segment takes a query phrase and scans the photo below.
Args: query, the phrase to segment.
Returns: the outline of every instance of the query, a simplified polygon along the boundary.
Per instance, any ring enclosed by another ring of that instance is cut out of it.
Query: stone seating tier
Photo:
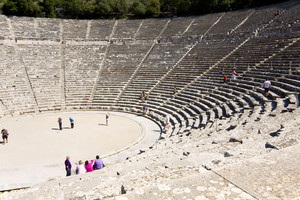
[[[113,37],[113,39],[130,39],[135,38],[136,33],[137,33],[140,26],[141,25],[143,25],[140,23],[143,23],[143,20],[118,20],[118,23],[115,31]]]
[[[7,22],[7,18],[3,15],[0,15],[0,36],[4,38],[2,39],[6,38],[10,38],[11,36],[9,26]]]
[[[186,31],[184,35],[186,36],[190,36],[195,37],[201,35],[203,35],[211,28],[213,24],[217,22],[217,20],[221,17],[223,13],[216,13],[218,14],[205,15],[197,17],[195,17],[195,19],[193,23],[191,24],[190,28]]]
[[[151,38],[156,39],[159,35],[167,23],[168,21],[168,19],[157,19],[159,20],[151,19],[148,19],[144,20],[140,29],[136,34],[136,38],[138,39],[142,39],[144,38],[149,39]]]
[[[87,35],[88,23],[88,21],[86,20],[64,20],[62,21],[63,29],[63,35],[64,39],[85,39]],[[76,32],[73,31],[76,30]]]
[[[235,32],[254,32],[263,28],[269,24],[269,22],[273,20],[274,19],[274,15],[277,10],[280,10],[282,13],[282,9],[286,9],[287,6],[283,5],[272,5],[259,8],[256,8],[254,13],[248,18],[246,22],[239,27]]]
[[[225,13],[218,23],[209,30],[209,34],[210,34],[229,33],[237,27],[252,11],[253,10],[240,10],[242,11],[234,12],[229,12]]]
[[[113,29],[115,22],[114,20],[91,20],[90,28],[89,39],[103,39],[107,40],[109,39]]]
[[[190,24],[195,18],[191,17],[181,17],[177,18],[173,18],[168,25],[167,29],[164,31],[161,37],[164,38],[180,37],[183,35]]]

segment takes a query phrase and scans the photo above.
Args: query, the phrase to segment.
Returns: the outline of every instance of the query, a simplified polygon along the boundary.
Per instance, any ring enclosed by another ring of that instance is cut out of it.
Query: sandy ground
[[[9,133],[8,144],[2,144],[2,137],[0,147],[0,186],[7,185],[2,188],[8,188],[11,181],[18,187],[22,187],[26,184],[65,175],[63,163],[67,155],[71,157],[71,161],[73,165],[73,170],[75,170],[76,164],[79,160],[93,159],[97,155],[104,157],[126,148],[139,140],[143,136],[144,132],[143,128],[138,122],[123,116],[119,116],[115,114],[110,114],[109,126],[105,126],[105,113],[80,112],[76,113],[54,113],[11,118],[0,121],[0,128],[6,128]],[[63,121],[63,130],[58,130],[58,117],[61,117]],[[70,129],[69,115],[75,120],[75,125],[74,129]]]

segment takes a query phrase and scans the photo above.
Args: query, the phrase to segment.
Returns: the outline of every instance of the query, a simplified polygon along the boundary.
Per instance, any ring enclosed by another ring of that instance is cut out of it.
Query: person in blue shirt
[[[71,126],[71,128],[74,128],[74,119],[71,117],[69,117],[70,122]]]

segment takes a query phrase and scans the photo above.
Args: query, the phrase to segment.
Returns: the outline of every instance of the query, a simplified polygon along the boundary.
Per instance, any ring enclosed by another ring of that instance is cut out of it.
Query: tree
[[[191,0],[191,5],[192,3],[191,7],[190,12],[194,14],[200,14],[211,13],[213,11],[214,7],[214,6],[217,2],[217,0]]]
[[[146,3],[146,14],[150,17],[158,17],[160,14],[160,1],[158,0],[148,0]]]
[[[4,0],[0,0],[0,15],[2,13],[2,9],[5,2]]]
[[[58,4],[58,1],[56,0],[44,0],[41,5],[42,5],[44,14],[45,17],[50,18],[56,18],[57,16],[56,11],[55,13],[55,8]]]
[[[33,17],[42,15],[41,14],[41,9],[38,1],[30,0],[8,0],[4,3],[3,8],[3,10],[4,14],[9,15],[30,16],[34,16]]]
[[[18,11],[19,9],[17,3],[19,2],[15,1],[6,1],[8,2],[4,3],[3,8],[3,13],[7,15],[18,15]]]
[[[82,16],[82,18],[89,18],[89,19],[97,17],[95,15],[95,14],[97,6],[96,1],[94,0],[85,0],[87,1],[83,1]]]
[[[106,18],[110,16],[111,15],[113,10],[112,9],[111,5],[109,4],[108,0],[99,0],[99,1],[95,3],[97,3],[95,12],[96,16],[101,17],[101,18],[106,17]]]
[[[167,9],[167,11],[172,12],[172,13],[177,15],[178,14],[184,14],[188,12],[189,12],[191,5],[191,0],[162,0],[163,4],[163,9]]]
[[[73,18],[78,19],[82,14],[82,4],[81,0],[63,0],[63,4],[64,14],[66,18]]]
[[[109,3],[112,9],[113,9],[114,15],[116,15],[116,17],[121,17],[121,18],[126,16],[128,12],[129,8],[129,4],[128,0],[110,0]]]
[[[146,7],[145,6],[141,1],[137,0],[135,0],[132,5],[132,8],[131,9],[133,14],[138,17],[142,17],[145,16],[146,11]]]

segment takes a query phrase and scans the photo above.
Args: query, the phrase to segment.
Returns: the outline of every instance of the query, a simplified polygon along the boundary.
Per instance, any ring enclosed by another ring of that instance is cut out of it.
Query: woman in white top
[[[165,124],[165,129],[168,129],[170,126],[170,119],[168,115],[166,115]]]
[[[86,170],[83,162],[80,160],[79,163],[76,168],[76,174],[82,174],[86,173]]]
[[[231,76],[231,81],[235,80],[236,78],[236,72],[234,70]]]
[[[263,84],[263,86],[265,90],[265,96],[268,96],[269,94],[269,90],[271,86],[271,83],[267,78]]]

